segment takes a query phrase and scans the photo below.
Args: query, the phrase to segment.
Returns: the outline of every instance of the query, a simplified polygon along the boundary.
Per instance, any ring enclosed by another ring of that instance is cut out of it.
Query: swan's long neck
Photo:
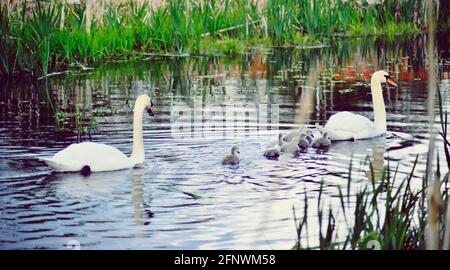
[[[372,77],[371,82],[371,88],[373,104],[374,114],[374,122],[376,127],[380,132],[385,133],[387,129],[385,105],[380,81]]]
[[[134,109],[133,128],[133,147],[131,157],[130,157],[134,163],[139,164],[144,162],[145,158],[145,154],[143,141],[142,128],[143,115],[144,109],[140,107],[137,103]]]

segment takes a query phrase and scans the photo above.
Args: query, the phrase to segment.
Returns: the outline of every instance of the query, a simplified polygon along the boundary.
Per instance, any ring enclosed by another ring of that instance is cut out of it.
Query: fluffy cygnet
[[[300,137],[298,136],[296,137],[294,137],[290,142],[286,143],[281,146],[281,152],[288,153],[297,153],[300,149],[298,143],[299,145]]]
[[[273,159],[277,158],[280,156],[281,152],[281,147],[283,144],[283,134],[280,133],[278,137],[278,143],[275,145],[270,147],[270,144],[269,147],[264,151],[264,155],[266,158]]]
[[[283,137],[283,141],[286,142],[290,142],[295,138],[299,136],[303,131],[303,128],[300,128],[300,129],[293,131],[290,132],[284,136]]]
[[[309,143],[310,145],[314,139],[314,137],[312,131],[309,129],[305,129],[307,130],[303,133],[306,135],[306,139]]]
[[[312,143],[311,146],[314,148],[327,148],[331,145],[331,141],[328,136],[327,132],[323,132],[323,133],[319,138],[315,138]]]
[[[285,143],[283,139],[284,138],[284,134],[279,132],[278,137],[276,140],[272,140],[266,147],[266,149],[274,148],[275,146],[280,145],[280,141],[282,145],[283,144]]]
[[[301,134],[300,133],[300,137],[298,143],[298,147],[299,147],[301,151],[306,151],[310,145],[310,141],[308,140],[308,136],[306,132]]]
[[[231,154],[229,154],[223,158],[222,163],[222,164],[227,165],[235,165],[239,164],[240,161],[239,156],[240,152],[239,151],[238,146],[233,146],[231,150]]]

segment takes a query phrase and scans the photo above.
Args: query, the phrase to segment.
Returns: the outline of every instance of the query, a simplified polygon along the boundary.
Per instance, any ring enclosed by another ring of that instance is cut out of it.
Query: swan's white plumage
[[[57,172],[73,172],[80,171],[84,166],[89,166],[91,172],[112,171],[131,168],[143,163],[145,158],[142,130],[143,111],[146,110],[153,116],[152,103],[151,98],[147,95],[140,95],[136,100],[134,109],[133,126],[133,149],[130,158],[117,149],[111,146],[97,143],[87,142],[76,144],[72,144],[57,153],[52,157],[38,158]]]
[[[385,134],[387,129],[385,104],[383,97],[381,83],[389,83],[395,86],[396,85],[390,78],[388,73],[382,70],[373,73],[371,80],[371,89],[374,114],[374,122],[363,116],[348,112],[340,112],[331,116],[327,123],[324,127],[317,126],[322,132],[326,132],[332,141],[345,140],[354,140],[372,138]]]
[[[88,142],[83,142],[85,143],[73,144],[55,154],[52,158],[41,158],[41,160],[45,162],[56,171],[64,172],[79,171],[85,166],[89,166],[92,172],[108,171],[112,171],[130,168],[134,167],[134,162],[123,153],[117,149],[111,146],[103,144]]]
[[[340,112],[331,116],[324,129],[328,134],[331,140],[347,140],[369,138],[379,136],[382,134],[377,129],[374,123],[366,117],[349,112],[345,111],[346,112]]]

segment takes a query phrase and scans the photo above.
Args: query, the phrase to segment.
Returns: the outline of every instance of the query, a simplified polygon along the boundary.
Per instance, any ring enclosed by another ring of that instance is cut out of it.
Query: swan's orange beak
[[[386,81],[387,83],[395,87],[399,87],[398,86],[391,78],[388,78]]]

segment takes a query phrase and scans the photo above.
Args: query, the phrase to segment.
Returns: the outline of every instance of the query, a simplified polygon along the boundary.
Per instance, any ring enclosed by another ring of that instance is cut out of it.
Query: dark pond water
[[[234,57],[163,57],[135,63],[111,63],[85,74],[71,74],[36,83],[20,80],[1,82],[0,103],[0,249],[65,249],[68,242],[78,241],[83,249],[289,249],[295,244],[296,236],[292,208],[297,208],[297,216],[302,216],[303,202],[305,194],[312,200],[317,199],[320,182],[324,181],[324,199],[326,204],[339,206],[337,185],[347,185],[349,163],[353,157],[353,192],[369,182],[367,157],[378,173],[389,163],[399,167],[399,174],[409,174],[414,158],[419,154],[419,164],[414,177],[418,184],[423,174],[428,142],[426,104],[428,92],[427,83],[426,40],[421,37],[390,41],[357,40],[336,42],[332,47],[279,49],[255,48],[245,55]],[[371,73],[380,69],[388,70],[399,84],[399,89],[384,88],[389,133],[384,137],[354,142],[341,142],[333,144],[328,152],[318,153],[311,150],[297,157],[283,155],[277,160],[266,160],[262,154],[266,144],[275,138],[279,131],[295,128],[296,107],[308,93],[312,95],[313,109],[307,124],[324,123],[335,112],[349,110],[373,118],[369,81]],[[153,98],[157,115],[153,118],[144,118],[144,136],[146,159],[144,168],[104,173],[95,173],[85,178],[78,174],[54,173],[36,158],[51,155],[72,143],[90,140],[115,146],[127,154],[131,153],[132,133],[132,108],[135,97],[145,92]],[[449,54],[447,36],[437,39],[439,82],[444,98],[444,108],[450,107]],[[239,144],[242,162],[238,167],[221,166],[221,159],[234,144]],[[316,62],[319,66],[320,73],[316,88],[305,87],[309,72]],[[309,230],[311,246],[317,237],[318,226],[311,224]],[[318,215],[315,203],[310,203],[310,216]],[[345,235],[345,225],[340,228]]]

